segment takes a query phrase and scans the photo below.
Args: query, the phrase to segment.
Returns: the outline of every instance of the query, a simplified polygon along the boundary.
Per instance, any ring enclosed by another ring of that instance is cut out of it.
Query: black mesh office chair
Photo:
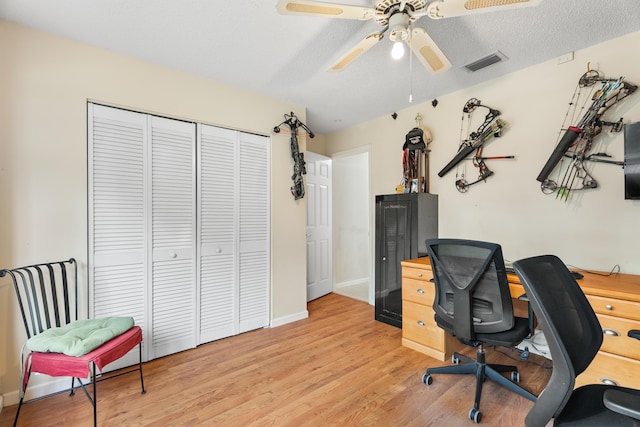
[[[516,366],[487,364],[485,360],[484,345],[495,346],[514,347],[531,333],[528,319],[514,316],[501,248],[498,244],[478,241],[454,239],[432,239],[425,241],[434,275],[436,291],[433,307],[437,325],[454,336],[465,345],[477,348],[476,360],[457,353],[452,356],[453,366],[429,368],[423,376],[423,382],[430,386],[433,380],[432,374],[471,374],[476,376],[476,388],[474,405],[468,414],[469,418],[477,423],[482,419],[479,405],[483,382],[489,379],[508,389],[535,402],[536,398],[533,394],[516,384],[520,379]],[[510,381],[502,373],[510,373]]]
[[[597,353],[603,341],[602,329],[590,304],[571,273],[560,259],[552,255],[543,255],[514,262],[514,268],[519,277],[548,344],[553,364],[553,370],[549,381],[524,421],[528,427],[544,427],[553,417],[555,426],[640,426],[640,391],[627,388],[597,384],[585,385],[574,390],[575,378],[587,368]],[[629,336],[636,336],[638,331],[631,331]]]

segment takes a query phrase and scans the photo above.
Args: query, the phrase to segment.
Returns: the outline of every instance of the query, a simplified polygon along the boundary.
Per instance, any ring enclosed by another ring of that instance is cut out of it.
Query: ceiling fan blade
[[[329,71],[340,71],[343,69],[363,53],[367,51],[383,38],[383,33],[376,32],[369,34],[366,38],[361,41],[354,47],[336,61],[332,67],[330,67]]]
[[[432,19],[439,19],[473,14],[487,12],[534,6],[542,2],[542,0],[446,0],[442,1],[435,1],[429,4],[425,13]]]
[[[423,28],[417,27],[411,30],[411,36],[407,41],[411,49],[426,69],[432,72],[437,73],[447,70],[451,67],[451,63],[429,35],[427,33]]]
[[[294,1],[284,0],[280,0],[277,5],[277,9],[280,14],[295,15],[320,16],[334,18],[360,20],[368,20],[374,17],[375,13],[374,9],[367,7],[363,7],[337,4],[306,0],[298,0]]]

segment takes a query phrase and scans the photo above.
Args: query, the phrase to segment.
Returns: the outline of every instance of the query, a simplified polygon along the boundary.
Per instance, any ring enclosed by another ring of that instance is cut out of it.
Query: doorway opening
[[[373,210],[370,194],[370,185],[369,170],[370,156],[368,146],[361,149],[337,153],[332,156],[333,232],[333,249],[334,292],[373,304],[372,255],[371,233],[372,215]]]

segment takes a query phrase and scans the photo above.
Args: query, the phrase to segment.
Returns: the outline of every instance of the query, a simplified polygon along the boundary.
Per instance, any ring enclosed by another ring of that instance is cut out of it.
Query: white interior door
[[[332,236],[331,213],[331,159],[317,154],[308,152],[306,161],[307,175],[307,226],[306,230],[307,244],[307,301],[314,300],[333,291],[332,274]]]

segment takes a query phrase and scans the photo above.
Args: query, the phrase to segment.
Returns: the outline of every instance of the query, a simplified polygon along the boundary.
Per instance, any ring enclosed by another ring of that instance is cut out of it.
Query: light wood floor
[[[373,306],[333,293],[309,303],[309,318],[276,328],[259,330],[204,345],[197,348],[149,362],[143,365],[147,395],[140,395],[138,375],[132,374],[98,384],[98,422],[100,426],[397,426],[465,426],[476,425],[466,417],[473,401],[475,378],[471,376],[438,375],[429,388],[420,381],[426,367],[447,364],[401,346],[401,330],[374,320]],[[91,426],[91,406],[82,393],[72,397],[63,394],[23,406],[18,426]],[[533,403],[487,381],[480,407],[483,417],[481,426],[520,426]],[[537,395],[548,379],[550,365],[535,355],[528,361],[515,360],[521,371],[522,385]],[[488,349],[488,362],[511,363],[510,357],[517,359],[516,351]],[[10,426],[18,406],[4,407],[0,415],[0,426]]]

